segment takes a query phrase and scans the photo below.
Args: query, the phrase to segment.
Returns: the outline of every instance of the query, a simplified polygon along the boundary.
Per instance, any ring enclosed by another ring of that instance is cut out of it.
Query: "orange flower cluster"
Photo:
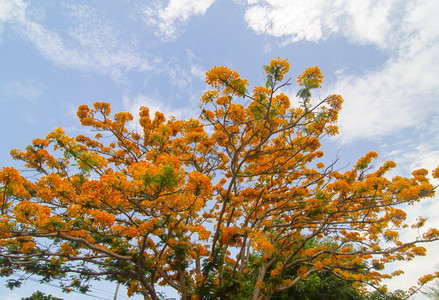
[[[318,261],[314,263],[314,268],[318,270],[322,270],[323,269],[323,265],[321,261]]]
[[[305,279],[306,277],[306,272],[309,270],[304,266],[302,266],[298,269],[297,274],[301,279]]]
[[[279,261],[276,265],[274,269],[270,272],[270,275],[274,278],[275,278],[280,274],[283,267],[283,263]]]
[[[40,224],[44,223],[49,218],[51,210],[48,206],[44,206],[37,203],[32,202],[28,201],[20,201],[14,208],[14,213],[16,221],[22,223],[29,223]]]
[[[207,230],[204,226],[200,225],[194,225],[196,226],[192,226],[191,230],[192,232],[196,232],[198,235],[199,240],[206,241],[208,240],[211,234],[211,232]]]
[[[212,185],[210,179],[205,175],[204,174],[197,171],[194,171],[189,174],[186,188],[189,192],[194,194],[194,195],[202,197],[206,199],[210,198],[212,191]]]
[[[262,251],[265,255],[269,255],[275,251],[273,245],[265,235],[261,232],[252,232],[252,237],[251,241],[252,245],[256,251]]]
[[[99,224],[106,227],[110,227],[114,224],[115,220],[115,216],[105,211],[99,210],[89,210],[88,213],[93,220]]]
[[[27,242],[23,243],[23,244],[20,251],[23,253],[28,253],[34,249],[36,245],[36,243],[32,241]]]
[[[297,83],[298,81],[299,85],[304,86],[310,88],[320,88],[323,81],[323,76],[318,66],[314,66],[306,69],[302,74],[298,76]]]
[[[10,193],[15,195],[17,198],[30,199],[31,196],[27,188],[33,186],[33,184],[23,177],[20,174],[15,168],[10,167],[6,167],[1,170],[0,175],[0,182]]]
[[[240,235],[239,237],[240,229],[240,228],[239,228],[235,226],[231,227],[228,227],[224,228],[224,229],[221,236],[221,241],[226,245],[235,246],[239,245],[242,241]]]
[[[269,68],[266,68],[266,73],[269,74],[273,74],[275,78],[278,82],[283,80],[285,75],[289,72],[290,66],[288,59],[282,59],[279,57],[276,59],[272,59],[270,63]]]
[[[226,67],[222,66],[216,66],[206,73],[206,83],[219,90],[224,86],[223,93],[226,94],[231,94],[239,96],[244,96],[246,88],[248,81],[244,79],[244,80],[240,78],[238,72],[232,70]]]

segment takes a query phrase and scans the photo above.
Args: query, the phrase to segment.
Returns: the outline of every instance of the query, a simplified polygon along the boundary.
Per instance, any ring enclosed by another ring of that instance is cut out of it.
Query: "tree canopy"
[[[439,240],[439,231],[433,228],[424,230],[416,240],[401,240],[399,230],[407,227],[405,204],[412,205],[435,194],[435,187],[430,183],[427,169],[415,170],[410,178],[399,176],[388,179],[385,174],[396,165],[390,161],[375,169],[371,165],[377,154],[370,151],[348,170],[336,169],[337,159],[325,160],[320,149],[322,138],[338,134],[336,123],[344,99],[339,95],[330,95],[322,99],[313,99],[310,92],[321,87],[323,76],[317,66],[308,68],[298,78],[299,90],[295,99],[280,91],[291,83],[284,79],[290,68],[288,60],[277,58],[265,67],[266,83],[248,90],[248,81],[227,67],[215,67],[206,73],[206,82],[212,88],[202,95],[199,119],[180,120],[157,112],[151,118],[148,107],[140,107],[138,120],[125,111],[112,114],[109,103],[97,102],[91,107],[81,104],[77,113],[82,125],[90,128],[89,135],[68,136],[62,128],[55,129],[43,139],[35,139],[24,151],[11,150],[12,158],[23,161],[30,172],[22,172],[6,166],[0,171],[1,197],[0,240],[1,275],[8,276],[18,270],[41,276],[42,280],[67,279],[70,286],[79,288],[90,279],[103,279],[126,284],[129,295],[140,293],[147,299],[158,299],[157,285],[175,288],[183,299],[270,299],[272,295],[287,291],[314,274],[327,274],[351,282],[357,291],[364,291],[369,285],[380,288],[382,279],[402,274],[399,270],[387,275],[383,265],[394,261],[411,259],[427,251],[419,244]],[[430,273],[419,280],[422,285],[436,276]],[[425,224],[425,218],[412,225],[417,230]],[[431,172],[434,178],[439,178],[439,168]]]
[[[22,300],[64,300],[62,299],[57,297],[53,297],[53,296],[49,294],[50,295],[45,295],[45,294],[39,291],[35,291],[30,297],[22,298]]]

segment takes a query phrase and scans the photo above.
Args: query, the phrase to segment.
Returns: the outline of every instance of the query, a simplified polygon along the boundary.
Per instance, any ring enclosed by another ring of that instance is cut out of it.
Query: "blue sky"
[[[198,101],[205,88],[204,73],[214,65],[225,65],[237,70],[255,86],[263,82],[262,66],[276,57],[288,58],[292,66],[290,76],[294,78],[308,66],[319,65],[325,76],[323,88],[315,93],[316,97],[338,92],[346,99],[339,123],[341,134],[336,138],[325,142],[329,160],[339,152],[342,164],[353,164],[356,159],[370,150],[380,153],[380,161],[393,160],[400,166],[394,172],[407,175],[415,168],[434,169],[439,163],[439,19],[437,15],[439,4],[437,0],[338,1],[260,0],[224,0],[102,1],[0,0],[0,120],[2,127],[0,149],[1,165],[20,166],[9,158],[10,148],[24,148],[34,137],[43,137],[54,128],[61,126],[71,135],[83,132],[75,116],[78,105],[102,101],[110,102],[114,111],[129,111],[135,114],[141,105],[181,118],[197,117]],[[421,274],[439,268],[438,245],[432,245],[427,257],[403,265],[407,274],[388,283],[390,288],[408,288]],[[419,215],[429,216],[429,224],[439,226],[439,203],[434,199],[424,204],[407,208],[413,220]],[[29,295],[35,287],[30,283],[23,288],[10,293],[5,290],[0,295],[1,300],[17,299],[19,295]],[[293,84],[285,92],[294,97],[298,88]],[[115,290],[113,285],[103,289]]]

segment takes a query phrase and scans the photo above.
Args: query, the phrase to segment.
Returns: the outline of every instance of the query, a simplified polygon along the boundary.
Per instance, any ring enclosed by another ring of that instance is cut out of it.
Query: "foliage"
[[[315,300],[323,299],[328,300],[397,300],[403,299],[403,295],[389,293],[383,290],[365,291],[361,292],[354,287],[354,281],[350,280],[344,280],[329,271],[323,271],[318,273],[314,273],[308,277],[300,281],[290,289],[277,293],[273,294],[272,300],[292,299]],[[313,249],[320,246],[334,246],[336,245],[329,240],[311,240],[305,245],[304,249]],[[286,275],[290,275],[290,278],[294,278],[297,271],[297,268],[289,270]]]
[[[435,300],[438,300],[439,298],[439,280],[436,279],[434,282],[434,285],[428,287],[427,292],[426,294],[428,298]]]
[[[400,290],[397,290],[393,293],[389,293],[385,291],[377,290],[367,295],[365,299],[368,300],[396,300],[407,299],[407,297],[404,291]]]
[[[275,59],[265,69],[267,82],[248,91],[248,81],[227,67],[215,67],[206,73],[206,82],[213,88],[202,95],[200,119],[178,120],[158,112],[151,119],[148,108],[142,106],[135,126],[132,114],[121,112],[112,115],[109,103],[96,102],[92,108],[81,105],[77,114],[82,124],[98,133],[93,137],[82,135],[70,138],[60,127],[42,139],[35,139],[24,151],[12,150],[13,158],[25,162],[26,167],[34,172],[24,175],[14,168],[5,167],[0,171],[1,194],[0,242],[1,274],[6,277],[18,270],[41,276],[43,281],[58,279],[71,281],[65,288],[87,289],[86,282],[91,279],[104,279],[126,284],[129,295],[140,293],[147,299],[158,299],[157,285],[169,286],[179,291],[182,299],[269,299],[273,293],[279,293],[300,285],[305,278],[323,278],[312,274],[330,274],[349,281],[361,292],[366,285],[380,286],[381,279],[392,277],[382,270],[386,263],[425,255],[425,249],[418,244],[439,240],[439,230],[429,228],[414,241],[401,241],[398,230],[406,227],[404,206],[435,195],[425,169],[414,171],[411,178],[397,176],[389,180],[384,174],[396,165],[388,161],[374,171],[370,165],[377,156],[374,152],[367,153],[348,171],[335,170],[335,162],[324,163],[321,141],[325,136],[337,134],[336,122],[342,103],[341,95],[331,95],[317,101],[311,99],[311,91],[320,87],[323,77],[318,67],[309,68],[297,79],[301,88],[295,101],[279,91],[290,83],[283,80],[290,67],[287,60]],[[332,243],[309,247],[309,242],[331,238]],[[433,274],[421,278],[420,285],[433,279]],[[421,227],[426,221],[421,219],[414,227]],[[439,172],[437,168],[432,175],[437,179]]]
[[[272,297],[273,300],[301,299],[306,300],[318,300],[322,299],[333,300],[365,300],[365,297],[363,296],[353,287],[351,282],[340,279],[328,272],[323,272],[319,273],[314,273],[307,278],[301,281],[290,289],[274,295]]]
[[[300,282],[289,290],[273,295],[271,299],[276,300],[303,299],[301,300],[352,300],[400,300],[405,299],[404,295],[401,290],[394,293],[390,293],[383,291],[376,290],[371,292],[365,292],[361,293],[353,287],[352,282],[343,280],[328,272],[322,272],[320,273],[315,273]]]
[[[22,300],[62,300],[61,298],[53,297],[53,296],[49,294],[50,295],[45,295],[45,294],[39,291],[35,291],[30,297],[22,298]]]

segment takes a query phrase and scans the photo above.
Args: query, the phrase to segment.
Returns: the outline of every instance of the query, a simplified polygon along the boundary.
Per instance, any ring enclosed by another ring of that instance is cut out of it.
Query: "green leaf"
[[[299,90],[296,96],[301,98],[304,99],[309,99],[311,96],[311,94],[308,88],[303,88]]]

